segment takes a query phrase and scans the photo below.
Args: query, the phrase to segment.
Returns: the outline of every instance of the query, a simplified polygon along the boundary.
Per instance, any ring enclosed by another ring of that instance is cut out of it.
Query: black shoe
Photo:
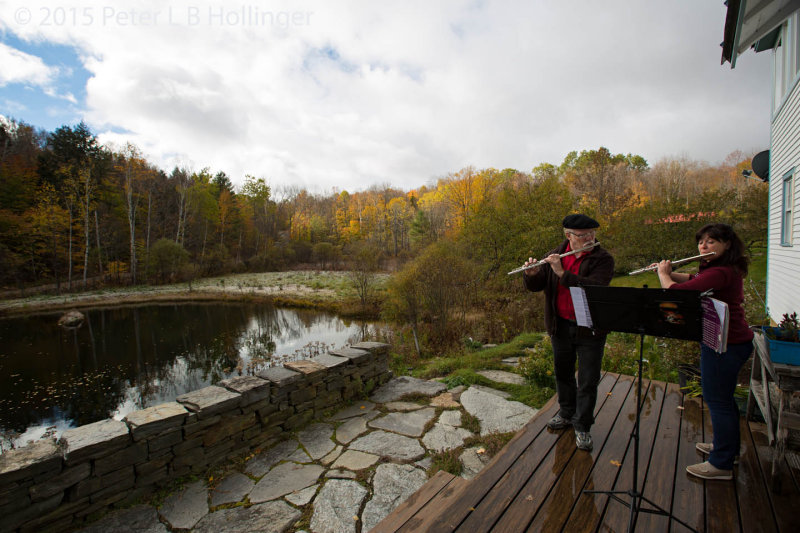
[[[586,432],[575,429],[576,444],[577,448],[582,450],[589,451],[593,450],[593,441],[590,432],[586,431]]]
[[[554,430],[562,429],[568,426],[572,425],[571,420],[565,418],[560,415],[561,414],[557,414],[547,422],[547,427]]]

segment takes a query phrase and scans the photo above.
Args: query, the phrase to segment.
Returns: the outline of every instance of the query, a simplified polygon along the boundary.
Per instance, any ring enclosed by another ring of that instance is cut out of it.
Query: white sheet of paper
[[[569,288],[573,304],[575,310],[577,325],[585,327],[593,327],[585,291],[582,287],[573,286]]]

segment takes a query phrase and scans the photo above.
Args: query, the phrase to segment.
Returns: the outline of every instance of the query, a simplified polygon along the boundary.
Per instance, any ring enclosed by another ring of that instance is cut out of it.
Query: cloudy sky
[[[716,164],[733,150],[756,151],[769,147],[771,53],[744,53],[733,70],[719,64],[725,9],[722,0],[652,2],[624,0],[424,1],[376,0],[270,1],[0,0],[0,114],[49,130],[84,120],[105,144],[133,142],[150,160],[168,171],[177,164],[196,170],[224,171],[239,185],[245,174],[266,178],[273,186],[298,185],[323,194],[333,189],[362,190],[374,184],[389,184],[409,190],[467,166],[529,170],[543,162],[560,163],[569,151],[607,147],[613,152],[641,154],[652,164],[664,157],[683,156]]]

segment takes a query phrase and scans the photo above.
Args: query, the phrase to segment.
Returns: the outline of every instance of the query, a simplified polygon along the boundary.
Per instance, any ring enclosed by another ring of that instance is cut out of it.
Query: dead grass
[[[432,464],[428,472],[429,476],[433,476],[438,471],[443,470],[455,476],[459,476],[461,474],[463,465],[459,459],[459,456],[462,451],[462,447],[457,448],[436,453],[432,456]]]
[[[238,301],[269,301],[285,306],[327,309],[339,312],[354,307],[350,304],[357,299],[355,289],[348,283],[347,272],[329,271],[292,271],[237,274],[221,277],[199,279],[192,282],[153,286],[113,287],[59,295],[41,295],[0,301],[0,316],[18,316],[50,310],[62,310],[76,308],[100,307],[167,302],[217,301],[221,300]],[[377,282],[378,292],[382,291],[389,274],[378,274]]]

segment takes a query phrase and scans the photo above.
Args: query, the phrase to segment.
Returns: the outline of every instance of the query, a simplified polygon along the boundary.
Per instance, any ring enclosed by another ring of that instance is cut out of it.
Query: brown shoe
[[[706,455],[710,454],[714,449],[713,443],[707,443],[698,442],[696,445],[696,449],[700,452]],[[734,464],[739,464],[739,455],[737,454],[734,458]]]
[[[686,471],[692,475],[703,479],[714,480],[732,480],[732,470],[726,470],[718,469],[708,462],[707,461],[698,464],[687,466]]]
[[[710,454],[713,449],[713,443],[707,443],[700,442],[696,443],[696,449],[702,453],[708,455],[706,454]]]

